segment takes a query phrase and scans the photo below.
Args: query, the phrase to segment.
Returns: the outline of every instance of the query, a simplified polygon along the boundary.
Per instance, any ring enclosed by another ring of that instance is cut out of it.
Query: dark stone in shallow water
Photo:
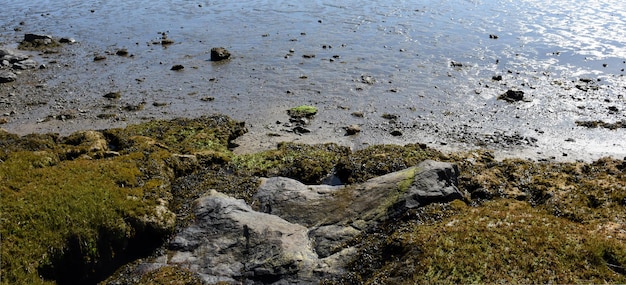
[[[513,102],[522,101],[524,98],[524,93],[525,92],[521,91],[508,90],[506,93],[502,94],[497,98],[500,100],[504,100],[508,102]]]
[[[219,61],[227,59],[231,56],[230,52],[224,48],[220,47],[216,47],[218,48],[212,48],[211,51],[211,61]]]

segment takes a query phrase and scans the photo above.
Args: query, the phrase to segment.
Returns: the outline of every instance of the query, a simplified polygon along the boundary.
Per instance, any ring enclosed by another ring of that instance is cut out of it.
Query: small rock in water
[[[110,99],[119,99],[121,96],[121,92],[119,91],[115,92],[111,92],[104,95],[103,97]]]
[[[375,83],[375,79],[371,76],[367,75],[361,75],[361,82],[367,84],[371,85]]]
[[[129,53],[127,49],[120,49],[116,51],[116,55],[121,56],[128,56]]]
[[[76,42],[76,40],[72,38],[62,38],[58,41],[61,43],[66,43],[71,44]]]
[[[509,90],[505,93],[501,94],[498,98],[500,100],[504,100],[508,102],[515,102],[520,101],[524,99],[524,93],[523,91],[519,91]]]
[[[357,134],[361,132],[361,129],[359,125],[354,124],[346,127],[345,126],[346,135],[353,135]]]
[[[230,58],[231,55],[229,51],[222,47],[218,47],[216,48],[212,48],[211,51],[211,61],[219,61],[224,60]]]

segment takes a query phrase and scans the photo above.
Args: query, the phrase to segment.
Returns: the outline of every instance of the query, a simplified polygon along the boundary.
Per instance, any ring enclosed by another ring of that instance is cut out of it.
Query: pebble
[[[361,129],[359,125],[354,124],[349,126],[348,126],[344,128],[346,132],[346,135],[353,135],[357,134],[361,132]]]
[[[17,79],[17,75],[15,73],[8,71],[0,71],[0,83],[12,82],[16,80]]]

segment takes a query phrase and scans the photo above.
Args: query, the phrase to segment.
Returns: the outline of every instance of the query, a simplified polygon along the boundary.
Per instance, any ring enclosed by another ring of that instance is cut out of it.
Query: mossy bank
[[[421,283],[427,282],[464,283],[587,283],[626,283],[626,161],[606,158],[592,163],[552,163],[513,159],[498,161],[487,151],[445,154],[421,144],[379,145],[356,151],[334,144],[308,145],[281,143],[275,149],[254,154],[236,155],[229,150],[231,141],[247,131],[244,124],[219,115],[198,118],[149,122],[120,129],[78,132],[67,137],[50,134],[19,136],[0,131],[0,182],[2,218],[2,284],[71,284],[82,283],[171,284],[202,284],[192,271],[175,267],[165,267],[142,276],[135,276],[120,266],[157,253],[165,241],[191,218],[189,203],[213,189],[250,202],[261,177],[286,176],[311,184],[328,183],[354,183],[416,165],[426,159],[455,162],[460,170],[459,187],[471,194],[471,201],[429,205],[406,214],[370,232],[363,233],[348,243],[360,245],[357,257],[342,277],[323,281],[328,284]]]

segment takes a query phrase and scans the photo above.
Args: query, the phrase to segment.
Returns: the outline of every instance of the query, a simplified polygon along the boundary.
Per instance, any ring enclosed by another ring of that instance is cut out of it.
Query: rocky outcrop
[[[357,248],[345,245],[360,234],[413,208],[437,202],[446,202],[456,199],[464,199],[465,195],[456,187],[458,171],[456,166],[448,163],[425,161],[414,167],[371,179],[362,184],[343,186],[305,185],[295,180],[281,177],[263,179],[251,205],[213,190],[194,202],[195,220],[172,239],[168,247],[168,253],[157,262],[144,264],[142,268],[157,268],[168,265],[177,265],[196,273],[207,283],[282,284],[316,284],[324,278],[331,278],[344,272],[344,267],[354,258]]]

